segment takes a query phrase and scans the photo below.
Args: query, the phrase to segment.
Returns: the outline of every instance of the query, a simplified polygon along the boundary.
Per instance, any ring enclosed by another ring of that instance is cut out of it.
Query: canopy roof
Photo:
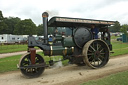
[[[77,18],[61,17],[53,17],[49,20],[48,25],[50,27],[83,27],[81,26],[89,27],[89,25],[94,24],[98,26],[104,26],[102,27],[107,26],[114,25],[115,23],[115,21],[111,21],[101,20],[87,19]]]

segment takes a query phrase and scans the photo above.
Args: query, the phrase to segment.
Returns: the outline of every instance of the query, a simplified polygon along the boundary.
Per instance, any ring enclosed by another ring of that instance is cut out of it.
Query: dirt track
[[[11,57],[17,55],[22,55],[28,52],[26,51],[20,51],[20,52],[8,53],[0,54],[0,58]],[[43,50],[36,50],[36,52],[41,52]]]
[[[0,74],[0,85],[78,85],[86,81],[94,79],[101,78],[107,75],[118,72],[128,70],[128,55],[124,55],[119,57],[111,59],[110,60],[106,66],[102,68],[96,69],[90,69],[89,67],[85,66],[79,67],[75,65],[71,65],[59,68],[51,69],[46,69],[43,74],[39,77],[38,78],[28,79],[23,76],[20,72],[21,71],[7,72],[9,73]]]

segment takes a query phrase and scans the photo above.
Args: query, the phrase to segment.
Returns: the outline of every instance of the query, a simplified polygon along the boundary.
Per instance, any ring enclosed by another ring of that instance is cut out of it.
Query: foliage
[[[33,35],[33,34],[42,35],[44,34],[43,27],[43,25],[41,24],[37,26],[33,23],[31,19],[20,20],[20,18],[16,17],[8,17],[4,18],[1,10],[0,12],[0,34],[16,34],[20,35],[24,34]],[[119,32],[121,27],[120,23],[117,21],[116,22],[114,26],[110,26],[109,28],[111,32]],[[48,28],[48,34],[54,34],[55,30],[55,28]],[[62,31],[61,29],[60,31]]]
[[[127,85],[128,83],[128,78],[127,74],[128,76],[128,71],[124,71],[126,72],[122,72],[114,74],[113,74],[104,78],[91,81],[87,82],[83,84],[80,85]]]
[[[0,34],[4,34],[7,30],[8,26],[5,24],[4,19],[2,12],[1,10],[0,13]]]
[[[44,34],[43,25],[44,24],[40,24],[39,26],[38,24],[37,30],[37,34],[38,36],[42,36]]]
[[[127,37],[128,35],[128,25],[127,24],[123,24],[125,25],[122,25],[120,31],[126,35]]]
[[[54,36],[55,28],[56,27],[49,27],[48,30],[48,34],[53,34]]]
[[[8,17],[4,18],[1,10],[0,13],[0,34],[10,34],[25,35],[32,35],[37,34],[36,28],[37,28],[33,21],[30,19],[21,20],[20,18],[16,17]]]
[[[21,21],[21,19],[17,17],[9,17],[5,18],[5,24],[9,27],[5,30],[7,31],[3,33],[5,34],[14,34],[14,29],[16,24]]]
[[[111,32],[120,32],[120,28],[121,28],[120,24],[117,20],[115,24],[116,25],[109,27],[109,28]]]
[[[15,26],[14,33],[18,35],[33,35],[37,33],[36,30],[36,26],[32,21],[31,19],[24,19],[26,20],[22,20]]]

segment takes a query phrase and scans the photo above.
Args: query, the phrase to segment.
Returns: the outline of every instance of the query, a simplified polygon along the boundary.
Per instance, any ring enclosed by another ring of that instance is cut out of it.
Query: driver
[[[93,33],[93,37],[94,39],[98,39],[98,35],[99,31],[97,27],[96,29],[96,27],[93,23],[91,26],[91,32]]]

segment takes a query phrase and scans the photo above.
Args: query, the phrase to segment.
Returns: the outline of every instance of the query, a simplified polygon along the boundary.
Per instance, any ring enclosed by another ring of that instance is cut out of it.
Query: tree
[[[5,17],[5,22],[8,26],[6,33],[7,34],[14,34],[14,29],[16,24],[21,21],[21,19],[17,17],[7,17],[6,19]]]
[[[39,26],[38,24],[37,30],[37,34],[38,36],[42,36],[44,34],[43,25],[44,24],[40,24]]]
[[[44,31],[43,24],[39,24],[41,25],[38,25],[37,30],[37,35],[44,35]],[[55,28],[53,27],[48,27],[48,34],[54,34],[55,30]]]
[[[54,34],[55,30],[55,27],[49,27],[48,30],[48,34]]]
[[[125,24],[121,26],[121,30],[119,30],[127,36],[128,36],[128,25],[126,24]]]
[[[6,34],[6,33],[8,26],[5,24],[4,19],[2,12],[1,10],[0,13],[0,34]]]
[[[121,28],[120,24],[117,20],[115,24],[116,25],[109,27],[109,28],[111,32],[120,32],[120,28]]]
[[[26,20],[22,20],[17,24],[16,25],[14,31],[15,34],[20,35],[32,35],[37,34],[36,30],[36,26],[32,21],[31,19],[24,19]]]

